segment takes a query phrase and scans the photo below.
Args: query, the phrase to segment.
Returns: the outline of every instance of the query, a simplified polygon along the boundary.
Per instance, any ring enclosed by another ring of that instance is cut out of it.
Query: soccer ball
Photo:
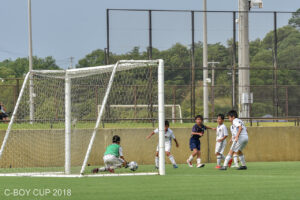
[[[136,171],[138,169],[138,165],[135,161],[131,161],[128,165],[130,170],[132,171]]]

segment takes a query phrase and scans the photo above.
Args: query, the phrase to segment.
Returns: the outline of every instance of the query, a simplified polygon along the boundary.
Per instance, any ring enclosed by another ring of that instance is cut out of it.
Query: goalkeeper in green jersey
[[[114,170],[117,168],[121,168],[123,165],[126,169],[127,167],[127,163],[123,155],[122,148],[120,145],[120,138],[118,135],[114,135],[112,139],[112,144],[108,146],[107,146],[106,150],[104,154],[103,160],[105,165],[105,167],[97,168],[93,169],[92,172],[93,173],[103,172],[108,171],[112,173],[114,173]]]

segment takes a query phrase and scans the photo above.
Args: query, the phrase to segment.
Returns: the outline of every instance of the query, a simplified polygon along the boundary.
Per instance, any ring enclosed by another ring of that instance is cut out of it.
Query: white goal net
[[[122,126],[122,116],[127,116],[131,114],[128,110],[112,109],[112,105],[143,105],[147,107],[144,117],[147,122],[157,124],[159,128],[159,152],[160,159],[159,172],[153,170],[153,166],[147,166],[148,162],[141,159],[138,171],[132,172],[128,169],[120,169],[120,173],[125,175],[148,174],[165,174],[164,141],[164,65],[163,60],[124,60],[111,65],[63,70],[33,70],[26,75],[16,105],[6,132],[0,136],[1,147],[0,152],[0,176],[89,176],[93,167],[103,165],[102,157],[106,146],[111,143],[111,139],[114,131],[101,128],[104,119],[114,123],[114,128],[120,130],[118,133],[121,137],[121,141],[127,161],[135,160],[138,152],[145,144],[132,144],[131,138],[139,137],[138,135],[126,134],[126,130]],[[133,127],[138,123],[136,117],[125,120]]]
[[[158,105],[156,104],[152,105],[142,104],[137,104],[137,98],[136,96],[132,97],[135,99],[135,104],[113,105],[109,105],[109,109],[111,113],[124,113],[127,115],[121,116],[116,116],[114,120],[125,121],[137,120],[141,121],[150,121],[146,118],[149,116],[149,112],[150,106],[152,106],[151,110],[155,119],[157,119],[158,111]],[[180,105],[178,104],[166,104],[164,105],[165,109],[165,118],[169,120],[170,119],[172,123],[183,123],[182,110]],[[100,112],[102,105],[98,105],[98,112]],[[106,121],[112,121],[112,119],[108,120]]]

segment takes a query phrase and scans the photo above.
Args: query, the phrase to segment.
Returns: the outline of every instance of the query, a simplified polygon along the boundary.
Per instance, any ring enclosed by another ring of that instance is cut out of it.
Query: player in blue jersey
[[[192,162],[193,159],[196,155],[197,157],[197,168],[200,168],[205,166],[205,164],[202,164],[201,161],[201,154],[200,150],[201,148],[200,137],[204,135],[204,131],[207,129],[211,129],[216,130],[216,128],[212,128],[204,125],[203,122],[203,118],[200,114],[195,117],[195,122],[197,123],[193,126],[191,136],[189,143],[192,153],[188,159],[187,158],[187,163],[189,167],[193,167]]]

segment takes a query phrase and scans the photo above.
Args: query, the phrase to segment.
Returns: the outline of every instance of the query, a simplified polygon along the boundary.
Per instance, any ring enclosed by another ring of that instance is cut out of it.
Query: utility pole
[[[219,62],[211,61],[213,62],[209,62],[207,63],[212,65],[212,73],[211,88],[211,97],[212,113],[212,119],[214,116],[215,111],[214,104],[214,94],[215,78],[215,64],[219,64]]]
[[[69,69],[73,69],[73,63],[74,57],[71,56],[70,59],[70,64]]]
[[[233,35],[232,52],[232,109],[236,109],[236,12],[233,12]]]
[[[29,72],[31,72],[33,68],[33,64],[32,51],[33,53],[32,46],[32,25],[31,8],[31,0],[28,0],[28,20],[29,28],[28,26],[29,36]],[[34,119],[34,91],[33,78],[31,73],[29,79],[29,104],[30,120],[30,124],[32,124]]]
[[[250,104],[252,100],[251,98],[250,91],[250,73],[249,66],[250,68],[249,61],[249,31],[248,18],[249,4],[248,0],[239,0],[239,14],[238,18],[239,26],[239,40],[238,51],[239,55],[238,59],[239,69],[238,79],[239,85],[239,116],[245,118],[249,118],[250,116]]]
[[[204,118],[204,122],[207,122],[208,120],[209,115],[208,108],[208,90],[207,85],[208,71],[207,66],[208,68],[207,51],[207,12],[206,14],[207,9],[207,5],[206,0],[203,0],[203,11],[204,9],[203,16],[203,108]]]

